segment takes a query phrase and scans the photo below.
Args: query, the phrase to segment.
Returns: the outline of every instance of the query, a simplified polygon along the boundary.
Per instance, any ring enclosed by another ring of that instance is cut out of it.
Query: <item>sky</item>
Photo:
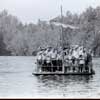
[[[31,23],[29,22],[35,23],[39,20],[37,19],[46,20],[50,20],[48,19],[53,18],[59,15],[60,15],[60,6],[62,3],[63,9],[63,14],[66,14],[66,11],[71,11],[73,13],[78,13],[78,14],[85,10],[87,7],[91,6],[95,8],[95,7],[100,6],[100,0],[0,0],[0,11],[4,10],[5,9],[11,14],[18,17],[18,19],[24,23]]]

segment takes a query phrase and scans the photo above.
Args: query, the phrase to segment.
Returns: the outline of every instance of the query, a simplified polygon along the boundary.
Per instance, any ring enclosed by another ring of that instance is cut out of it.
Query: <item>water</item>
[[[92,76],[56,76],[58,75],[52,76],[33,76],[32,73],[34,69],[35,65],[35,58],[33,57],[0,57],[0,97],[3,98],[100,98],[100,58],[95,58],[93,61],[96,74]]]

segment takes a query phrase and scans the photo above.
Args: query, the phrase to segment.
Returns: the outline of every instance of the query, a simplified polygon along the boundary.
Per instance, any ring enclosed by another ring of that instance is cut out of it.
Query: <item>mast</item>
[[[63,68],[62,70],[63,74],[65,70],[64,65],[64,42],[63,31],[63,27],[61,23],[61,41],[62,51],[62,64],[63,62],[62,67]],[[62,4],[61,6],[61,22],[62,24],[63,22],[63,13]]]
[[[62,25],[63,21],[63,17],[62,8],[62,4],[61,7],[61,42],[62,50],[64,48],[63,39],[63,26]]]

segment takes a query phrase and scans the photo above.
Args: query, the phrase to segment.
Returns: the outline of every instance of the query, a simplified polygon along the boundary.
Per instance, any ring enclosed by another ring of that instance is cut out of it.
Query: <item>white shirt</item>
[[[42,60],[46,60],[46,56],[42,55]]]
[[[47,63],[50,63],[50,57],[48,56],[46,57]]]
[[[79,56],[78,51],[73,51],[73,56],[76,58],[80,57]]]
[[[51,54],[51,58],[54,58],[52,59],[56,58],[57,54],[58,53],[54,52]]]
[[[79,64],[84,64],[85,62],[84,58],[83,57],[79,59]]]
[[[42,56],[40,55],[38,55],[37,58],[37,60],[42,60]]]
[[[57,59],[61,60],[62,58],[63,57],[59,54],[57,54]]]

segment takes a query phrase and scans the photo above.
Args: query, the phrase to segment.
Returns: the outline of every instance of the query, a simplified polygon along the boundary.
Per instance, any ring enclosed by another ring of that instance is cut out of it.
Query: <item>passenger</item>
[[[71,66],[70,66],[71,64],[69,65],[69,59],[68,58],[66,59],[66,72],[69,72],[71,68]],[[70,63],[71,63],[71,62]]]
[[[46,54],[44,52],[42,55],[42,60],[43,64],[42,62],[43,66],[46,66],[47,65],[46,60]]]
[[[68,53],[65,54],[68,54],[64,56],[64,60],[65,72],[68,72],[70,70],[69,65]]]
[[[75,62],[75,71],[78,71],[79,59],[76,59]]]
[[[87,55],[85,47],[83,50],[83,56],[85,63],[84,69],[83,69],[85,72],[88,71],[88,67],[86,63],[87,63]]]
[[[50,61],[51,63],[51,51],[50,53],[51,49],[50,51],[49,47],[46,53],[46,60],[49,67],[51,65]]]
[[[48,49],[47,48],[44,52],[44,54],[46,57],[48,53]]]
[[[89,72],[89,60],[88,55],[85,61],[85,71],[88,72]]]
[[[73,51],[72,56],[72,60],[73,68],[73,72],[75,72],[76,68],[77,63],[76,65],[78,57],[78,55],[77,49],[76,47]]]
[[[57,59],[56,61],[57,57],[57,51],[54,49],[51,56],[53,66],[57,66]]]
[[[39,53],[37,57],[37,62],[40,66],[42,63],[42,53]]]
[[[58,53],[57,56],[57,64],[58,66],[62,66],[62,57],[60,53]]]
[[[57,55],[57,52],[54,50],[52,50],[51,58],[54,59],[56,59]]]
[[[69,67],[70,71],[72,67],[72,55],[70,53],[68,56],[69,64],[70,69]]]
[[[85,62],[84,58],[81,54],[79,57],[79,72],[83,72],[83,70]]]
[[[75,71],[75,63],[76,59],[73,55],[72,58],[72,69],[74,73]]]
[[[72,63],[74,66],[75,62],[75,58],[76,60],[75,56],[72,56]]]
[[[83,49],[81,47],[79,50],[79,55],[82,55],[83,57]]]
[[[88,67],[88,72],[91,72],[92,70],[92,57],[90,53],[87,53],[87,58],[86,63],[86,67]]]
[[[46,56],[46,62],[48,67],[52,65],[51,64],[50,56]]]

